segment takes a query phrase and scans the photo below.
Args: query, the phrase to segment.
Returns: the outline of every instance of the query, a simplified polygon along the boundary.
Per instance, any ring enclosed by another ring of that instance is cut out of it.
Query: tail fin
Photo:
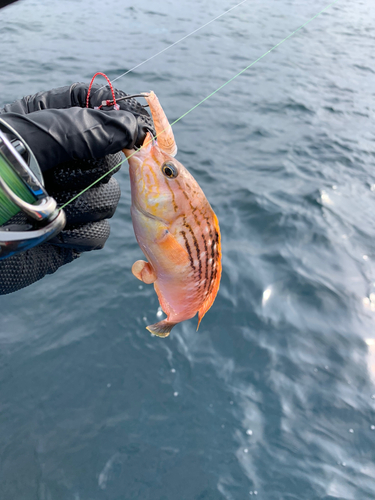
[[[152,325],[150,325],[146,327],[148,331],[149,331],[154,335],[155,335],[159,337],[167,337],[172,329],[177,323],[170,322],[166,319]]]

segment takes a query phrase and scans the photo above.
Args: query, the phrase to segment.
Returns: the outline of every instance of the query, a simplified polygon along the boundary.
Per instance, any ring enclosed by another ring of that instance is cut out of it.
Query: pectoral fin
[[[140,260],[138,260],[133,264],[132,268],[132,272],[134,276],[143,282],[147,284],[151,284],[155,282],[157,278],[156,274],[153,268],[150,264],[150,263]]]
[[[170,322],[166,319],[154,324],[146,327],[148,331],[149,331],[153,334],[160,337],[167,337],[172,329],[177,323]]]
[[[158,242],[159,248],[163,251],[164,255],[167,255],[172,266],[176,265],[180,265],[189,264],[189,255],[186,250],[168,230],[164,234],[162,238]]]

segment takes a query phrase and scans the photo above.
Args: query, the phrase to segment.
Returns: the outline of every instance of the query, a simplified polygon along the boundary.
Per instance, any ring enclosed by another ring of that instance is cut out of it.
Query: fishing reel
[[[16,131],[7,124],[0,117],[0,260],[34,247],[48,240],[56,235],[64,228],[66,221],[65,213],[58,209],[56,201],[48,195],[44,188],[43,178],[36,159],[32,152]],[[12,224],[12,218],[21,213],[25,215],[21,224]]]

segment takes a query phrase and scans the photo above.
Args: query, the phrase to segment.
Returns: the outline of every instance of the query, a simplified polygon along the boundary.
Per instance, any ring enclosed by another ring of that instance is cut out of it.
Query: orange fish
[[[132,155],[129,160],[132,202],[131,213],[136,238],[148,262],[140,260],[134,263],[131,270],[135,276],[146,284],[153,283],[162,309],[168,318],[147,327],[152,334],[165,338],[177,323],[192,318],[198,312],[198,327],[203,317],[214,301],[218,292],[221,275],[221,240],[218,219],[197,182],[184,166],[174,158],[177,148],[171,127],[155,94],[151,92],[144,95],[151,111],[157,136],[156,140],[148,133],[141,149],[135,152],[131,150],[124,150],[126,156]]]

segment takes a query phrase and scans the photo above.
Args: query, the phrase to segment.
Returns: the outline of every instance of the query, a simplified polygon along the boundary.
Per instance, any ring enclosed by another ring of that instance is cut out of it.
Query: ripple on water
[[[110,500],[123,497],[148,499],[218,499],[309,500],[313,499],[370,500],[375,499],[374,462],[375,433],[374,282],[374,145],[373,72],[374,6],[372,2],[337,3],[177,123],[174,128],[179,148],[178,158],[192,171],[219,217],[223,243],[223,273],[219,295],[196,333],[196,318],[177,326],[166,340],[151,336],[144,327],[161,313],[153,287],[141,284],[131,275],[131,264],[141,257],[130,222],[130,188],[126,167],[116,174],[123,192],[119,207],[111,222],[112,232],[104,250],[86,255],[38,283],[14,295],[1,298],[0,404],[0,490],[4,498],[96,499],[99,491]],[[119,10],[118,2],[93,0],[82,15],[82,2],[46,2],[24,0],[1,11],[2,50],[0,55],[2,103],[48,88],[89,80],[100,69],[114,79],[219,14],[224,8],[220,2],[160,2],[156,10],[145,0]],[[172,121],[179,117],[317,13],[304,2],[274,1],[246,3],[116,82],[116,87],[131,93],[154,89]]]

